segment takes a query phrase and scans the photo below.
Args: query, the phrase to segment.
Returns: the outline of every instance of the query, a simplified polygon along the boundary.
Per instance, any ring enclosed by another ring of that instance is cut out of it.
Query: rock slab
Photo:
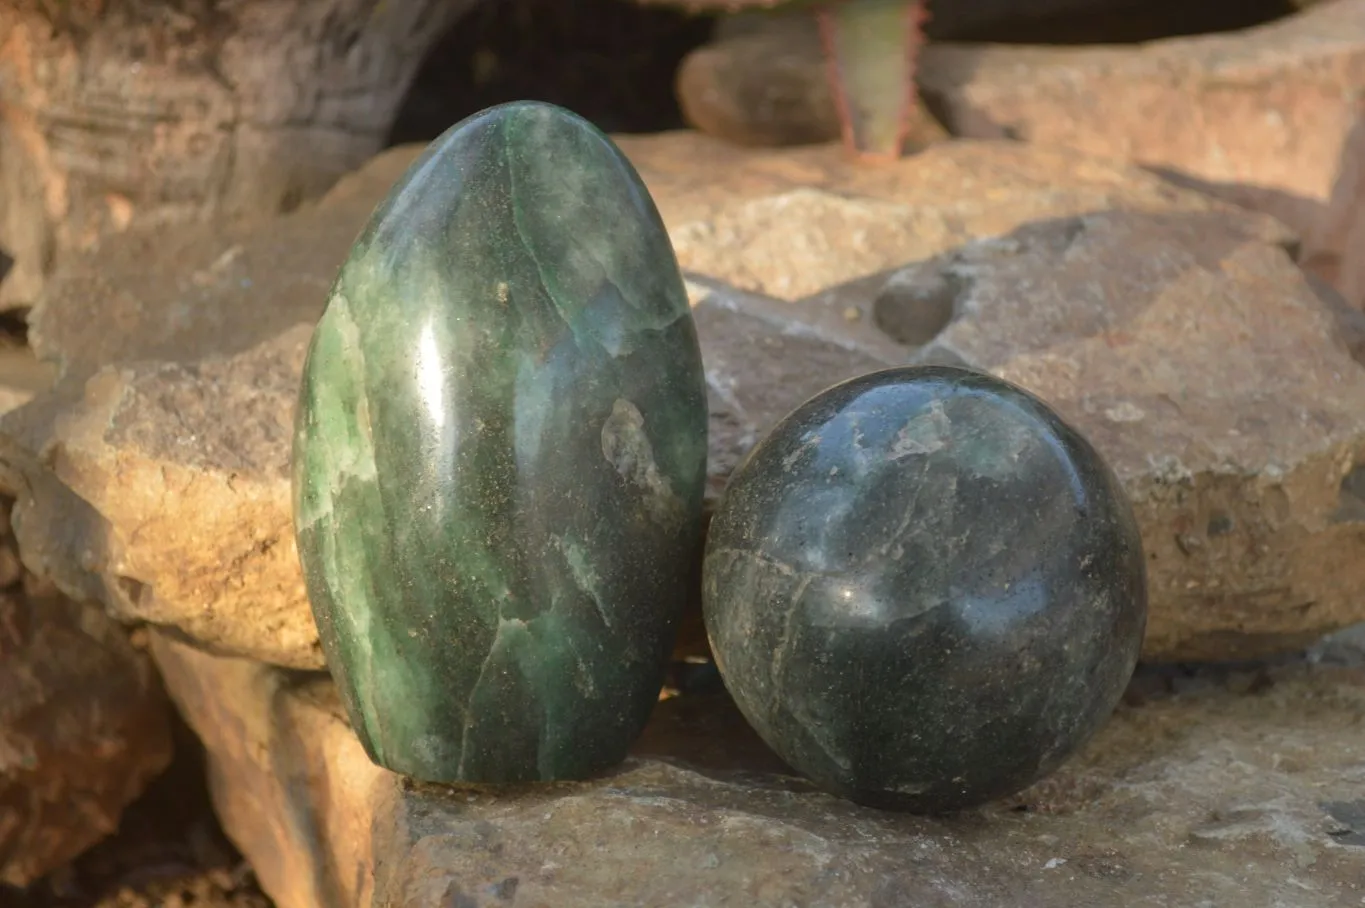
[[[690,132],[620,142],[656,199],[691,288],[710,395],[709,492],[715,496],[740,456],[784,413],[825,386],[870,369],[909,361],[925,345],[1010,377],[1063,411],[1115,466],[1138,511],[1153,584],[1146,658],[1227,658],[1286,647],[1365,618],[1358,596],[1360,556],[1354,474],[1365,439],[1360,320],[1305,278],[1288,255],[1297,238],[1275,220],[1243,212],[1135,169],[1059,149],[1000,142],[947,142],[890,167],[855,167],[834,147],[753,152]],[[34,315],[33,343],[62,373],[56,388],[0,420],[0,457],[19,477],[15,524],[25,561],[77,598],[101,601],[122,618],[170,626],[221,651],[304,669],[323,665],[292,539],[289,497],[289,438],[305,344],[338,266],[372,209],[416,153],[399,148],[343,181],[323,203],[252,232],[129,234],[83,268],[67,271]],[[982,238],[998,238],[965,256],[903,271]],[[89,300],[100,299],[103,322],[89,319]]]
[[[303,4],[273,0],[245,0],[228,7],[182,7],[171,14],[151,13],[136,4],[61,5],[6,3],[0,10],[0,81],[5,87],[5,107],[0,112],[0,310],[27,307],[41,297],[47,279],[56,268],[129,228],[272,216],[320,193],[379,149],[426,51],[475,0],[399,0],[370,12],[348,0]],[[14,267],[3,275],[7,255]]]
[[[926,66],[921,88],[940,108],[952,134],[982,138],[1008,136],[1024,141],[1071,147],[1096,157],[1128,160],[1218,184],[1244,184],[1321,202],[1328,198],[1337,157],[1354,118],[1353,94],[1365,79],[1365,0],[1339,0],[1315,5],[1283,20],[1236,32],[1169,39],[1130,47],[1057,48],[945,47]]]
[[[1141,44],[1067,48],[937,43],[923,49],[918,75],[922,93],[952,135],[980,138],[1009,138],[1072,148],[1100,158],[1136,161],[1277,216],[1303,230],[1313,227],[1330,192],[1337,157],[1354,118],[1354,97],[1365,76],[1365,0],[1335,0],[1267,25],[1236,32],[1166,39]],[[709,133],[745,144],[776,145],[833,140],[839,132],[817,33],[808,17],[787,15],[721,31],[720,40],[691,52],[677,76],[680,102],[690,122]],[[933,127],[920,109],[913,129],[920,142],[933,138]]]
[[[1098,905],[1352,905],[1365,898],[1365,725],[1365,672],[1356,649],[1343,658],[1217,670],[1148,672],[1130,685],[1126,703],[1087,749],[1052,777],[1010,801],[940,820],[882,813],[812,791],[746,734],[722,694],[664,701],[628,764],[594,781],[493,791],[416,785],[372,766],[346,722],[327,682],[203,653],[161,637],[153,649],[180,707],[209,749],[214,799],[224,824],[280,908],[409,905],[502,905],[610,906],[704,904],[839,906],[971,905],[1064,908]]]

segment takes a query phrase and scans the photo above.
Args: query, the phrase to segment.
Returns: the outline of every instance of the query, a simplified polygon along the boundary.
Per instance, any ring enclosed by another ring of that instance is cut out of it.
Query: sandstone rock
[[[1295,239],[1269,218],[1190,208],[1159,213],[1159,187],[1131,181],[1124,200],[1098,200],[1073,210],[1143,209],[1143,213],[1055,219],[984,250],[984,271],[951,259],[894,276],[869,278],[777,308],[802,328],[845,342],[884,363],[905,362],[912,346],[939,338],[931,350],[1019,381],[1055,403],[1087,433],[1121,472],[1141,517],[1153,585],[1146,658],[1232,658],[1301,644],[1315,636],[1365,618],[1356,594],[1365,584],[1357,541],[1365,405],[1362,320],[1331,293],[1304,279],[1287,254]],[[788,299],[890,260],[895,249],[917,258],[929,244],[953,245],[957,229],[991,235],[990,214],[1011,218],[1033,203],[1040,223],[1048,219],[1016,160],[1007,177],[989,167],[1006,163],[1005,155],[979,158],[972,174],[992,173],[987,187],[945,165],[991,146],[948,145],[926,151],[902,172],[936,176],[907,186],[867,169],[865,181],[884,181],[873,205],[845,190],[803,189],[743,202],[674,230],[675,243],[689,267]],[[989,214],[968,201],[985,195],[1002,200]],[[1023,152],[1036,167],[1040,149]]]
[[[123,630],[100,610],[65,599],[51,590],[25,589],[16,562],[6,558],[3,574],[5,589],[0,592],[0,883],[21,887],[70,860],[117,828],[121,812],[171,760],[169,706],[146,653],[131,646]],[[11,552],[12,538],[2,551]]]
[[[58,395],[48,411],[20,410],[13,417],[41,416],[49,420],[44,454],[57,477],[80,477],[79,484],[31,484],[19,497],[14,520],[24,560],[34,571],[53,578],[68,594],[106,603],[119,618],[177,626],[193,637],[287,665],[321,665],[321,657],[293,541],[289,496],[289,463],[293,408],[310,328],[299,325],[237,355],[189,362],[160,362],[104,370],[86,383],[79,406]]]
[[[919,76],[923,93],[954,135],[982,138],[1009,138],[1073,148],[1095,156],[1130,160],[1194,180],[1206,190],[1275,214],[1301,230],[1311,226],[1329,192],[1337,156],[1352,119],[1352,97],[1365,77],[1365,0],[1335,0],[1279,22],[1241,32],[1162,40],[1142,45],[1069,48],[938,44],[924,49]],[[837,136],[837,124],[814,29],[806,18],[790,17],[739,30],[691,54],[679,71],[680,102],[689,119],[703,129],[733,141],[759,145],[828,140]]]
[[[116,829],[122,811],[170,761],[169,708],[146,654],[131,646],[122,628],[96,608],[75,603],[24,571],[10,523],[11,501],[0,501],[0,884],[23,886],[68,861]],[[7,412],[31,399],[49,379],[24,349],[0,350],[0,412]]]
[[[0,308],[24,308],[38,299],[53,266],[132,226],[273,215],[317,195],[380,148],[425,52],[473,1],[395,0],[373,11],[350,0],[296,3],[291,0],[245,0],[224,7],[197,3],[171,9],[149,9],[137,2],[39,4],[8,1],[0,5],[0,78],[6,101],[0,112],[0,244],[15,265],[0,285]]]
[[[1365,473],[1365,370],[1362,366],[1362,317],[1333,294],[1307,281],[1280,246],[1265,241],[1250,221],[1223,214],[1096,214],[1028,226],[1000,240],[981,242],[900,273],[869,308],[874,320],[894,331],[907,310],[938,300],[950,320],[911,361],[961,362],[1019,383],[1042,396],[1085,432],[1116,469],[1138,514],[1148,559],[1152,611],[1145,651],[1150,656],[1218,659],[1279,649],[1364,619],[1359,593],[1365,584],[1360,476]]]
[[[657,196],[691,283],[711,388],[711,497],[742,454],[789,408],[834,381],[907,358],[923,342],[1033,387],[1066,411],[1118,466],[1143,517],[1154,591],[1146,657],[1224,658],[1293,646],[1365,616],[1350,591],[1361,583],[1353,469],[1365,460],[1363,373],[1350,352],[1365,349],[1365,336],[1346,311],[1318,298],[1284,252],[1294,237],[1270,218],[1245,214],[1142,173],[1065,152],[1004,143],[950,143],[888,169],[850,166],[833,147],[753,155],[690,133],[625,143]],[[23,476],[15,521],[25,561],[74,596],[103,601],[119,616],[174,627],[214,648],[296,668],[322,666],[293,548],[286,467],[295,387],[311,320],[356,228],[412,153],[384,155],[317,206],[252,237],[137,236],[84,270],[69,273],[35,316],[34,342],[64,370],[56,390],[0,421],[0,458]],[[886,280],[889,269],[1035,222],[1010,240]],[[83,314],[96,297],[118,330],[96,329]]]
[[[734,467],[763,434],[795,405],[843,379],[886,366],[875,345],[865,349],[841,331],[828,329],[814,321],[795,321],[783,302],[722,287],[706,293],[693,305],[707,370],[710,412],[708,472],[708,505],[717,499]]]
[[[791,14],[768,13],[760,17],[736,16],[737,22],[724,22],[717,30],[719,40],[688,53],[678,70],[674,87],[686,121],[705,133],[745,145],[777,147],[835,141],[840,138],[840,127],[818,31],[807,9]],[[915,149],[946,137],[946,131],[921,104],[912,111],[907,141]]]
[[[1361,802],[1365,673],[1358,651],[1344,649],[1318,661],[1222,670],[1147,670],[1130,688],[1127,703],[1083,753],[1053,776],[1009,802],[938,820],[881,813],[828,797],[788,774],[745,727],[723,693],[688,695],[663,702],[629,763],[593,782],[492,791],[415,785],[370,764],[342,717],[330,684],[203,653],[160,637],[152,646],[173,695],[209,751],[214,799],[226,829],[252,863],[264,888],[282,908],[326,906],[551,904],[561,906],[691,905],[1026,905],[1048,908],[1089,905],[1343,905],[1358,902],[1365,873],[1365,802]]]
[[[777,147],[835,141],[840,135],[840,126],[822,54],[819,33],[808,15],[770,15],[739,31],[719,32],[720,39],[691,51],[681,62],[675,80],[676,93],[686,122],[707,134],[745,145]]]
[[[32,342],[62,373],[56,388],[0,423],[0,459],[20,474],[15,522],[25,562],[75,597],[103,602],[119,617],[177,628],[212,647],[296,668],[322,665],[299,571],[290,523],[287,467],[294,395],[307,335],[337,266],[370,210],[416,153],[403,148],[386,154],[340,184],[321,204],[276,222],[269,230],[133,232],[110,244],[84,267],[64,272],[33,316]],[[622,142],[657,197],[685,267],[731,283],[791,299],[844,280],[881,271],[1038,218],[1109,209],[1210,211],[1218,204],[1141,173],[1059,151],[999,143],[950,144],[888,169],[849,164],[836,147],[753,155],[692,133]],[[788,305],[729,288],[696,305],[712,384],[712,493],[716,493],[738,456],[782,413],[822,387],[895,356],[895,344],[850,340],[841,314],[827,324],[791,320]],[[99,300],[100,319],[89,318],[91,300]]]

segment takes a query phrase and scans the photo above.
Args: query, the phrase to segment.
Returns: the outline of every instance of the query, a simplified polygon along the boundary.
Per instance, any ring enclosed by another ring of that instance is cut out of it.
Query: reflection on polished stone
[[[1121,696],[1136,663],[1145,624],[1146,596],[1143,557],[1135,520],[1116,478],[1090,444],[1038,399],[982,373],[945,367],[888,369],[844,383],[807,402],[782,421],[737,470],[710,526],[704,573],[704,613],[716,659],[739,708],[773,749],[795,767],[835,793],[875,806],[930,811],[958,808],[1013,793],[1050,772],[1101,726]]]

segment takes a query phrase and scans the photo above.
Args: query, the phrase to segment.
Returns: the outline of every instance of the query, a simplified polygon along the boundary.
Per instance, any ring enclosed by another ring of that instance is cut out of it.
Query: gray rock
[[[1336,0],[1266,25],[1237,32],[1173,38],[1143,43],[1069,47],[986,44],[929,44],[920,55],[918,80],[926,100],[911,123],[912,146],[936,139],[935,128],[963,137],[1013,139],[1080,150],[1099,159],[1125,160],[1151,167],[1182,183],[1271,214],[1306,233],[1314,230],[1328,197],[1340,153],[1355,115],[1357,88],[1365,77],[1365,0]],[[679,101],[690,122],[703,131],[746,145],[781,145],[837,139],[839,126],[816,30],[808,15],[746,17],[685,58],[678,75]],[[934,5],[936,22],[948,36],[962,31],[946,21],[997,11],[1004,3],[964,4],[945,0]],[[1058,13],[1077,12],[1064,6],[1100,5],[1080,0],[1076,3],[1010,4]],[[930,108],[944,123],[930,125],[924,107]]]
[[[1359,604],[1365,569],[1360,546],[1365,464],[1365,319],[1325,286],[1307,279],[1251,219],[1219,213],[1146,214],[1106,212],[1031,224],[1002,238],[981,241],[895,273],[882,283],[827,292],[797,307],[829,321],[854,306],[885,334],[904,340],[902,361],[969,365],[1023,385],[1043,397],[1086,434],[1116,470],[1138,515],[1146,551],[1152,611],[1145,648],[1147,658],[1226,659],[1288,649],[1365,618]]]
[[[1057,774],[1006,803],[939,820],[881,813],[824,795],[789,774],[753,737],[722,693],[686,695],[661,703],[632,760],[592,782],[495,791],[415,785],[370,764],[343,718],[331,685],[157,638],[152,648],[182,711],[208,746],[218,814],[280,908],[336,906],[552,904],[563,908],[644,905],[871,906],[932,905],[1015,906],[1171,905],[1322,906],[1356,904],[1365,892],[1364,726],[1365,670],[1360,661],[1147,671],[1134,680],[1126,702],[1092,744]]]

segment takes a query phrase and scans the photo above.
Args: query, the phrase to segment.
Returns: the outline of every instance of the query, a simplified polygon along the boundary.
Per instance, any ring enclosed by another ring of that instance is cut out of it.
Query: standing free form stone
[[[988,375],[955,368],[925,367],[883,370],[832,387],[787,415],[737,469],[710,525],[704,567],[704,615],[717,662],[737,705],[770,746],[794,767],[837,794],[874,806],[929,811],[956,809],[1013,793],[1053,770],[1099,728],[1117,703],[1136,664],[1146,618],[1145,572],[1136,521],[1115,477],[1088,442],[1035,397]]]
[[[426,781],[501,783],[582,777],[621,761],[654,705],[698,550],[708,416],[699,347],[678,267],[654,204],[633,168],[606,136],[565,110],[543,104],[514,102],[469,117],[431,144],[382,202],[341,268],[312,341],[303,377],[294,450],[294,512],[300,554],[322,645],[356,731],[375,763]]]

